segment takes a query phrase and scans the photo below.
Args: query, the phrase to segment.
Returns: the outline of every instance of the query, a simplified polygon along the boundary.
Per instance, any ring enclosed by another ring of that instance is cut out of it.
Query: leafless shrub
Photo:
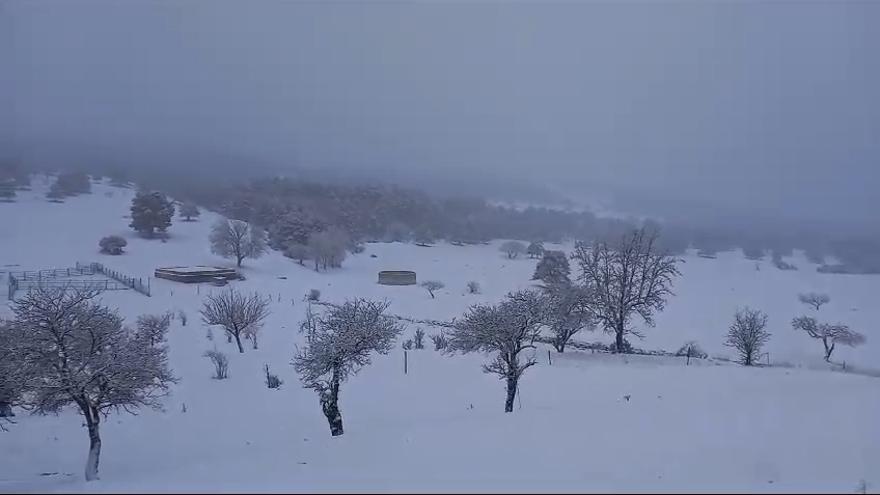
[[[221,351],[215,349],[206,351],[202,356],[209,358],[214,366],[214,373],[213,378],[220,380],[228,378],[228,357]]]

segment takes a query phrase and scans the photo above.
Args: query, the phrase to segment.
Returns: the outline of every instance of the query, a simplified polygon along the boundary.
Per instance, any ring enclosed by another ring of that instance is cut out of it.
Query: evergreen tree
[[[164,234],[171,223],[171,219],[174,215],[175,209],[174,203],[167,198],[164,194],[157,192],[139,192],[132,201],[131,212],[131,216],[132,220],[130,226],[142,235],[149,238],[153,237],[156,230]]]

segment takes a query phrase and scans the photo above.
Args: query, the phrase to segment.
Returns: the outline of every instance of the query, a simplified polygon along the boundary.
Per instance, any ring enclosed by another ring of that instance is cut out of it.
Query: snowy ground
[[[796,299],[797,292],[826,291],[833,299],[820,313],[821,318],[846,323],[869,337],[865,347],[837,349],[835,358],[862,369],[880,368],[880,338],[872,324],[880,319],[880,277],[820,274],[802,258],[793,260],[802,270],[787,273],[728,252],[713,261],[688,255],[667,308],[637,347],[674,350],[687,340],[695,340],[714,357],[732,355],[721,343],[735,308],[747,304],[768,312],[773,336],[768,348],[771,363],[794,366],[750,369],[705,360],[687,368],[681,360],[568,352],[547,364],[546,349],[539,350],[539,365],[528,370],[521,383],[521,399],[514,414],[503,414],[504,384],[480,371],[481,356],[445,357],[430,349],[409,352],[409,373],[404,376],[402,349],[381,357],[343,386],[341,404],[347,433],[332,439],[313,391],[302,389],[289,362],[301,338],[296,330],[305,308],[302,297],[311,288],[321,289],[323,301],[340,301],[353,295],[390,299],[394,313],[422,318],[450,319],[477,301],[498,301],[508,290],[528,286],[535,260],[507,260],[494,245],[459,247],[443,244],[428,248],[396,243],[367,245],[366,252],[349,258],[341,270],[318,274],[274,253],[245,265],[247,280],[235,286],[273,296],[273,311],[257,349],[238,355],[219,333],[209,342],[197,316],[199,301],[209,289],[152,278],[153,298],[130,291],[108,292],[102,297],[131,321],[141,313],[183,309],[191,320],[185,328],[175,321],[170,332],[171,362],[179,381],[162,412],[112,416],[103,427],[102,481],[88,484],[81,480],[88,438],[75,411],[48,418],[20,414],[8,433],[0,433],[0,491],[469,491],[854,491],[864,479],[870,492],[880,488],[880,378],[830,371],[821,362],[821,345],[790,329],[790,318],[809,311]],[[93,194],[54,204],[43,200],[44,186],[37,181],[32,193],[21,192],[16,203],[0,204],[0,271],[72,266],[77,261],[96,261],[136,277],[147,277],[158,266],[231,263],[211,255],[207,240],[212,213],[190,223],[175,220],[168,242],[138,239],[128,227],[128,207],[133,191],[96,185]],[[418,287],[388,287],[375,284],[378,270],[414,269],[422,280],[437,279],[447,284],[434,300]],[[215,345],[230,355],[230,379],[212,381],[210,364],[201,354]],[[128,238],[125,255],[115,257],[98,254],[97,240],[113,233]],[[265,363],[286,382],[280,390],[268,390],[262,381]],[[468,280],[479,281],[483,294],[465,294]],[[580,340],[611,340],[598,333],[578,336]],[[0,296],[5,301],[5,276],[0,281]]]

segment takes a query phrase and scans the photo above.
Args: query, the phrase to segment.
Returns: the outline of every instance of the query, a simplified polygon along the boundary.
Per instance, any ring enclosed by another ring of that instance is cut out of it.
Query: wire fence
[[[8,271],[7,289],[7,296],[9,300],[13,300],[17,291],[37,289],[82,289],[105,290],[123,290],[132,289],[146,296],[150,297],[150,281],[132,277],[120,272],[106,268],[101,263],[77,263],[75,267],[27,271]],[[82,279],[77,277],[91,277],[96,275],[102,275],[107,278]]]

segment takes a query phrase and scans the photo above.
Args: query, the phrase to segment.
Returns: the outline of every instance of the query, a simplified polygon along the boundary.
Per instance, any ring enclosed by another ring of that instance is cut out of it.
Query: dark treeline
[[[355,241],[401,241],[432,242],[438,240],[476,244],[498,238],[552,242],[614,238],[646,221],[600,217],[589,211],[574,211],[539,207],[515,208],[494,204],[483,198],[448,193],[444,196],[394,185],[353,181],[342,183],[323,181],[297,175],[291,177],[255,178],[258,174],[241,171],[236,174],[186,173],[171,168],[133,169],[112,166],[98,167],[79,166],[76,171],[110,179],[115,184],[137,183],[140,187],[161,190],[180,200],[188,199],[233,218],[247,221],[267,228],[271,247],[282,250],[292,244],[306,244],[311,234],[334,228],[342,229]],[[706,257],[740,248],[748,259],[769,259],[779,269],[797,269],[782,259],[802,249],[809,261],[821,265],[819,271],[834,273],[880,273],[880,235],[872,232],[853,233],[844,229],[835,230],[823,227],[786,224],[732,226],[720,222],[714,226],[648,221],[660,228],[660,247],[679,255],[691,248]],[[22,167],[8,163],[0,165],[0,179],[22,176]]]

